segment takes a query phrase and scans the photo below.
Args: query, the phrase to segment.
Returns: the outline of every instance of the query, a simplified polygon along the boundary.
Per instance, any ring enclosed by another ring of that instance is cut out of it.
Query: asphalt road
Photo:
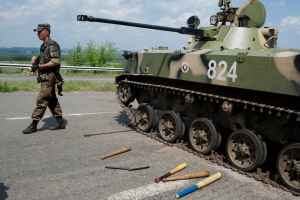
[[[223,175],[221,179],[203,188],[186,195],[182,199],[191,200],[198,199],[205,200],[241,199],[245,200],[262,199],[300,199],[280,189],[269,186],[212,163],[204,159],[174,147],[170,147],[136,132],[122,124],[130,122],[118,104],[113,92],[104,93],[96,92],[69,92],[59,98],[67,125],[67,129],[55,131],[48,130],[49,126],[55,125],[55,120],[47,109],[44,119],[38,124],[38,132],[26,136],[20,132],[31,123],[30,115],[35,105],[36,92],[17,92],[15,93],[0,93],[0,199],[22,200],[78,199],[96,200],[109,199],[144,199],[148,200],[157,199],[175,199],[177,193],[199,182],[202,178],[169,182],[154,183],[154,179],[161,176],[182,163],[187,163],[187,167],[173,176],[200,171],[210,171],[211,175],[219,171]],[[98,158],[102,156],[127,146],[131,146],[133,150],[102,160]],[[124,166],[133,167],[150,166],[146,169],[133,171],[104,168],[107,166]]]

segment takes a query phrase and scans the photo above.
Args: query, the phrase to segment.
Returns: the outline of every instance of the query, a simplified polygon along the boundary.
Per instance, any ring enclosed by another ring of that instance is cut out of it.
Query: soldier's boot
[[[57,122],[55,126],[49,128],[49,130],[52,130],[65,129],[66,125],[65,125],[62,117],[55,118],[57,119]]]
[[[39,122],[34,120],[27,128],[22,131],[24,135],[25,134],[29,134],[37,131],[37,123]]]

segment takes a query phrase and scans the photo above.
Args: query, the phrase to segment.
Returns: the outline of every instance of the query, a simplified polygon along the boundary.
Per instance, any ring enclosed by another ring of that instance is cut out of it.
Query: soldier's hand
[[[35,56],[34,55],[31,59],[31,64],[33,65],[37,57]]]

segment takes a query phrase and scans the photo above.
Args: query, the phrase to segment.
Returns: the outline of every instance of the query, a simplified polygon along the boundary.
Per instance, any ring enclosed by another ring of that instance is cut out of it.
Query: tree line
[[[106,41],[106,42],[100,45],[95,44],[93,40],[92,40],[88,42],[86,47],[82,47],[80,43],[76,43],[78,44],[70,51],[66,57],[66,63],[71,66],[82,66],[101,67],[105,67],[108,61],[116,61],[119,57],[119,55],[117,51],[118,49],[115,45],[115,43]]]
[[[107,66],[107,62],[118,61],[120,56],[118,52],[118,48],[117,48],[115,43],[106,41],[106,42],[100,45],[95,44],[93,40],[92,40],[87,43],[86,47],[84,47],[78,42],[76,46],[74,46],[72,50],[70,50],[66,53],[62,54],[61,60],[66,62],[67,65],[72,66],[84,66],[99,67],[103,67]],[[37,54],[35,51],[30,53],[3,53],[5,54],[0,53],[0,61],[30,61],[32,56]]]

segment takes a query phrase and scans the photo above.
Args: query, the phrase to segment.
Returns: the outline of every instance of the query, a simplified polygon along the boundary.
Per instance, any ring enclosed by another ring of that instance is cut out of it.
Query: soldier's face
[[[48,37],[49,33],[47,30],[41,30],[43,31],[38,31],[37,34],[40,40],[44,40],[43,41]]]

